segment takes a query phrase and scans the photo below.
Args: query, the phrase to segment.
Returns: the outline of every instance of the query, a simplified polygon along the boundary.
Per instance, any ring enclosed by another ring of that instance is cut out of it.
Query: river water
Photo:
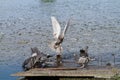
[[[80,49],[86,47],[84,46],[89,46],[89,50],[88,51],[91,56],[96,56],[94,57],[99,58],[99,56],[103,59],[104,63],[104,64],[109,63],[113,64],[113,59],[112,54],[115,54],[116,58],[116,65],[119,65],[120,49],[120,0],[0,0],[0,80],[16,80],[17,77],[11,77],[10,75],[15,72],[22,71],[21,66],[22,62],[27,58],[29,57],[31,53],[30,48],[33,47],[38,47],[42,52],[52,54],[56,53],[52,51],[48,46],[49,43],[53,40],[52,31],[52,27],[50,18],[51,16],[55,16],[58,20],[63,28],[66,22],[70,17],[71,19],[70,26],[65,37],[65,39],[62,45],[64,49],[63,54],[71,55],[74,53],[78,54]]]

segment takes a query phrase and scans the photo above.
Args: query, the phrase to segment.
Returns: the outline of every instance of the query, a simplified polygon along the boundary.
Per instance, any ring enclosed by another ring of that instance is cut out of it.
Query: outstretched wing
[[[62,35],[64,38],[64,34],[65,35],[70,23],[70,19],[69,19],[64,28]]]
[[[60,25],[54,16],[51,17],[51,18],[53,29],[53,35],[55,39],[58,39],[59,35],[60,37],[61,29]]]

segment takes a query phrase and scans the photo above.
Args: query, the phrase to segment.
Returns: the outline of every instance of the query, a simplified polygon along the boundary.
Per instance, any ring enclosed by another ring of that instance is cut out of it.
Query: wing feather
[[[64,28],[62,35],[64,38],[64,34],[65,35],[70,23],[70,19],[69,19]]]
[[[60,25],[57,20],[53,15],[51,18],[53,29],[53,35],[55,39],[58,39],[59,35],[60,37],[61,29]]]

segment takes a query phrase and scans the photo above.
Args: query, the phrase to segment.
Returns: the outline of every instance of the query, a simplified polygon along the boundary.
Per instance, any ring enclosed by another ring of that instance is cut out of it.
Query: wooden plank
[[[56,69],[57,68],[50,68],[52,69],[48,68],[46,69],[32,69],[28,71],[24,72],[19,72],[15,74],[12,74],[12,76],[24,76],[22,77],[27,76],[28,77],[43,76],[49,76],[53,77],[51,76],[56,77],[56,76],[59,77],[88,77],[103,78],[110,78],[114,76],[115,75],[120,72],[120,70],[118,69],[100,69],[92,70],[94,69],[90,70],[84,69],[86,70],[82,69],[69,68],[71,69],[64,68],[60,68]]]

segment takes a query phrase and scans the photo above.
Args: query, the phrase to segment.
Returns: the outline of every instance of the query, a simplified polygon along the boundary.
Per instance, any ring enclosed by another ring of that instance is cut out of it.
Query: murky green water
[[[55,16],[59,21],[61,23],[62,27],[62,29],[66,22],[70,17],[72,18],[69,30],[68,31],[65,38],[65,41],[63,42],[64,54],[68,53],[72,55],[72,53],[78,53],[80,48],[82,48],[85,46],[89,46],[89,51],[90,55],[95,56],[98,58],[98,56],[102,56],[104,60],[103,64],[105,64],[108,62],[113,63],[113,58],[111,55],[112,53],[116,54],[117,60],[116,64],[119,64],[120,58],[119,60],[120,54],[119,56],[120,50],[120,4],[119,6],[120,2],[119,0],[49,0],[51,1],[45,0],[0,0],[0,55],[0,79],[3,80],[16,80],[14,79],[16,78],[8,76],[12,73],[14,73],[18,71],[21,71],[21,65],[25,58],[29,57],[31,53],[30,48],[33,47],[37,47],[42,51],[45,53],[49,53],[51,54],[56,52],[51,51],[49,47],[48,48],[48,43],[53,40],[52,33],[52,27],[50,19],[51,16]]]

